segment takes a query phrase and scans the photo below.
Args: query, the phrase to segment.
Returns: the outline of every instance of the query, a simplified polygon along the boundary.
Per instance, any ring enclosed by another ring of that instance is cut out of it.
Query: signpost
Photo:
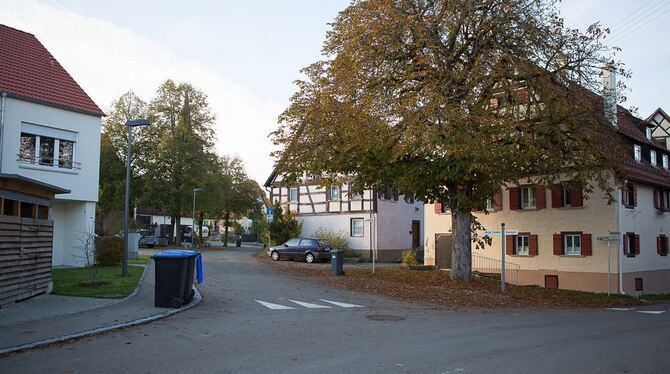
[[[598,236],[597,239],[599,241],[607,242],[608,250],[608,275],[607,279],[608,283],[608,296],[610,296],[611,292],[611,247],[610,243],[619,241],[621,236],[620,232],[614,231],[608,231],[608,235]]]
[[[507,235],[514,236],[519,234],[517,229],[505,229],[505,223],[501,223],[501,230],[485,230],[484,233],[486,235],[500,235],[502,244],[501,247],[501,256],[502,260],[501,265],[501,288],[502,292],[506,292],[506,273],[505,269],[506,253],[506,242],[505,238]]]

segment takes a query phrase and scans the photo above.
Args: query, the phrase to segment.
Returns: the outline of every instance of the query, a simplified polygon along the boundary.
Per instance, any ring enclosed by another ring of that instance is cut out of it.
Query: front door
[[[421,244],[420,233],[420,221],[414,220],[412,222],[412,230],[411,228],[412,236],[412,249],[420,248]]]

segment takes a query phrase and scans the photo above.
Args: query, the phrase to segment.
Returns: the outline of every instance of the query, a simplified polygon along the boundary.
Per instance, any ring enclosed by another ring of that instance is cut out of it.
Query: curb
[[[171,309],[158,314],[126,322],[109,325],[62,336],[42,340],[11,347],[0,349],[0,357],[9,354],[43,347],[72,340],[90,336],[98,335],[123,328],[131,327],[149,323],[181,312],[192,308],[200,304],[203,298],[197,287],[193,286],[195,294],[192,302],[178,309]],[[143,274],[140,284],[143,279]],[[136,290],[133,294],[137,292]]]

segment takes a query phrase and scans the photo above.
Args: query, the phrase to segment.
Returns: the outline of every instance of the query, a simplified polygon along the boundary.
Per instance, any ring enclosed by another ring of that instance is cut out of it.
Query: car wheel
[[[307,253],[305,256],[305,261],[308,263],[313,263],[315,259],[314,255],[311,253]]]
[[[153,248],[155,246],[152,244],[146,246],[149,248]]]
[[[271,253],[271,257],[273,261],[278,261],[280,257],[278,252],[276,251],[272,251]]]

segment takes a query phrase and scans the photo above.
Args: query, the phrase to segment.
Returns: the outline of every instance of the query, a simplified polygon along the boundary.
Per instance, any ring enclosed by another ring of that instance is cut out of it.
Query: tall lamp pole
[[[194,188],[193,191],[193,200],[192,219],[192,223],[191,242],[191,246],[194,247],[195,245],[195,211],[196,197],[196,193],[199,192],[203,191],[203,188]]]
[[[125,122],[128,129],[127,142],[126,173],[125,195],[124,208],[125,213],[124,216],[124,248],[122,262],[122,275],[127,277],[128,257],[128,250],[129,238],[128,236],[129,214],[130,180],[132,136],[132,128],[136,127],[149,125],[151,123],[146,119],[138,119],[134,120],[129,120]]]

